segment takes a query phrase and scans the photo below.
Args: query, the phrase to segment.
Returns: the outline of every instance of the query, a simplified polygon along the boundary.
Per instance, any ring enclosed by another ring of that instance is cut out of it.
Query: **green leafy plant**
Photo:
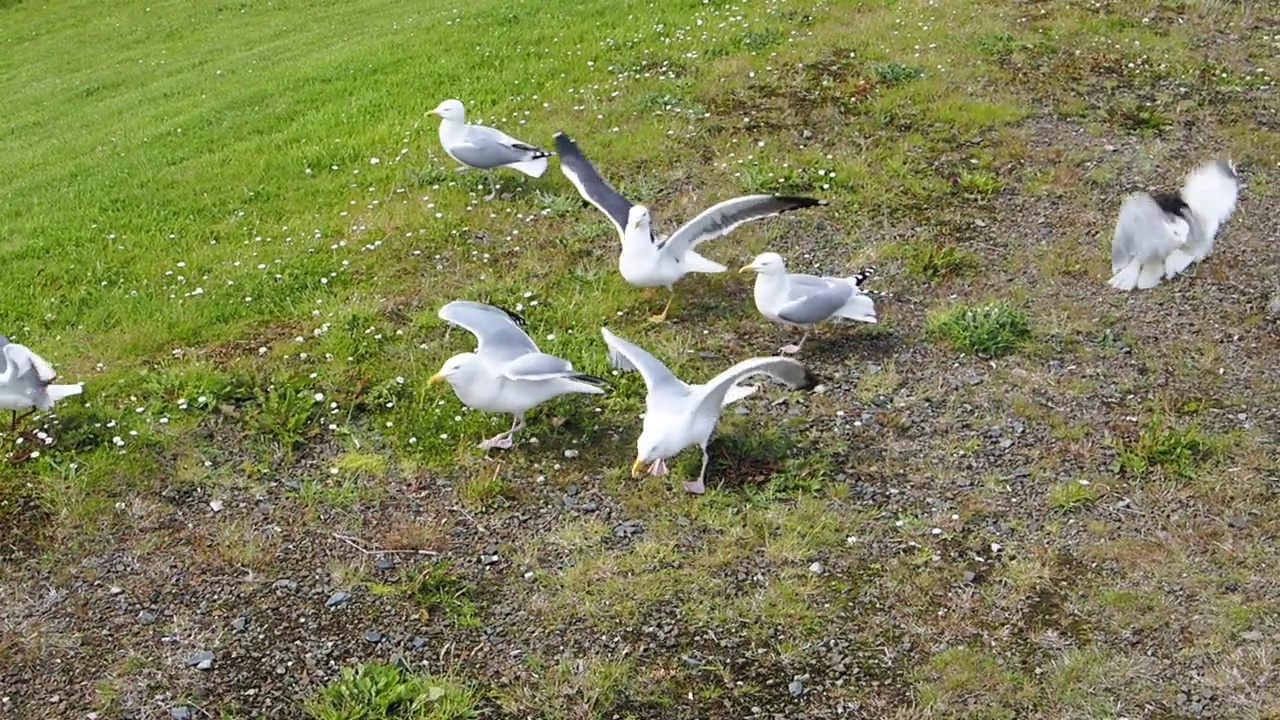
[[[477,717],[479,712],[477,692],[450,679],[416,674],[399,667],[380,663],[369,663],[360,666],[344,668],[340,678],[317,691],[304,704],[305,714],[314,720],[467,720]]]
[[[941,339],[958,348],[985,358],[1002,356],[1013,352],[1028,342],[1032,335],[1029,318],[1023,310],[1007,302],[996,302],[978,306],[958,305],[933,314],[926,323],[926,333]]]

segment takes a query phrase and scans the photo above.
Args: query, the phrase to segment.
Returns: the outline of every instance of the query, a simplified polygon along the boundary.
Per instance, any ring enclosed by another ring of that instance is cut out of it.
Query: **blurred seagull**
[[[511,448],[513,434],[525,427],[524,416],[528,410],[555,397],[569,393],[603,394],[604,379],[576,372],[568,361],[541,352],[531,338],[519,327],[526,322],[521,316],[501,308],[476,302],[458,300],[448,303],[437,313],[440,318],[472,333],[479,340],[475,353],[462,353],[449,358],[438,372],[429,379],[428,385],[447,380],[460,401],[473,409],[511,414],[514,419],[511,429],[479,444],[480,449]]]
[[[12,413],[12,430],[17,431],[18,421],[27,417],[38,410],[45,411],[51,410],[56,402],[82,392],[82,384],[69,385],[52,383],[57,374],[44,359],[23,345],[10,343],[7,337],[0,335],[0,409],[9,409]],[[21,416],[17,415],[19,410],[29,410]]]
[[[439,135],[444,151],[463,166],[458,168],[459,173],[469,167],[484,170],[492,187],[491,193],[483,199],[490,201],[496,196],[497,187],[493,185],[490,171],[496,168],[509,167],[536,178],[544,174],[548,165],[547,159],[553,153],[515,139],[492,127],[466,124],[463,104],[455,99],[447,99],[428,113],[441,117]]]
[[[807,389],[818,382],[797,360],[776,357],[747,359],[734,365],[704,384],[688,385],[672,374],[667,367],[644,349],[615,335],[605,327],[601,332],[610,350],[609,357],[612,365],[621,370],[639,370],[647,387],[646,407],[642,430],[637,440],[637,455],[631,470],[632,477],[638,476],[648,463],[650,475],[664,475],[667,471],[665,461],[693,444],[700,446],[703,461],[697,481],[682,483],[686,491],[697,494],[705,493],[704,479],[709,461],[707,446],[724,407],[753,393],[759,388],[736,384],[747,377],[761,374],[768,375],[792,388]]]
[[[721,273],[727,268],[698,254],[694,249],[701,243],[727,234],[744,223],[807,207],[826,205],[828,201],[805,197],[768,195],[743,196],[722,202],[704,211],[666,237],[653,232],[649,208],[631,202],[622,196],[605,180],[566,134],[557,131],[554,136],[561,170],[583,197],[606,215],[616,227],[622,244],[618,270],[629,283],[642,288],[666,287],[670,294],[662,313],[649,318],[654,322],[665,321],[674,297],[674,283],[688,273]]]
[[[1161,193],[1133,193],[1123,203],[1112,240],[1112,263],[1113,275],[1107,284],[1124,291],[1154,288],[1164,279],[1171,279],[1207,256],[1212,250],[1218,229],[1231,215],[1237,202],[1240,185],[1234,164],[1229,160],[1218,159],[1205,162],[1188,175],[1179,194]]]
[[[858,287],[873,272],[870,268],[847,278],[821,277],[812,275],[787,273],[783,258],[776,253],[767,252],[758,256],[749,264],[741,268],[739,272],[753,271],[757,273],[754,291],[755,306],[764,316],[776,322],[804,328],[800,342],[782,347],[781,352],[788,354],[798,353],[815,325],[828,319],[841,318],[870,323],[877,323],[874,301]]]

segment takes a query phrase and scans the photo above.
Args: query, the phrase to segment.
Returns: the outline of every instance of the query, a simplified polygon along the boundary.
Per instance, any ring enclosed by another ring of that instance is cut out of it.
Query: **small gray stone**
[[[286,578],[276,580],[272,585],[273,589],[280,589],[287,590],[290,592],[296,592],[298,586],[296,582]]]
[[[977,577],[975,573],[971,571],[965,571],[963,574],[963,579],[965,583],[974,583]]]
[[[577,449],[566,449],[563,454],[566,459],[574,459],[579,457],[580,453]]]
[[[1232,528],[1238,530],[1244,530],[1248,525],[1248,518],[1241,516],[1234,516],[1228,519],[1228,525]]]
[[[800,680],[796,679],[790,682],[788,686],[788,690],[793,697],[798,697],[805,693],[805,689],[803,684]]]
[[[231,628],[237,632],[242,632],[245,630],[247,621],[245,617],[241,616],[234,619],[231,623]]]
[[[169,713],[171,720],[192,720],[193,716],[190,708],[186,706],[179,706],[170,709]]]
[[[144,610],[139,613],[137,620],[141,625],[151,625],[156,621],[157,617],[155,613],[149,610]]]
[[[111,595],[118,595],[123,593],[124,589],[119,586],[111,586],[109,590]]]
[[[718,354],[713,352],[707,351],[699,351],[699,357],[703,360],[713,360],[718,358]]]
[[[1268,305],[1267,312],[1273,318],[1280,318],[1280,294],[1276,294],[1271,299]]]
[[[421,649],[426,646],[428,642],[427,639],[421,636],[414,636],[411,641],[411,647],[414,649]]]
[[[206,671],[212,668],[215,656],[212,651],[202,650],[197,652],[187,659],[186,663],[190,666],[196,667],[197,669]]]
[[[825,572],[825,566],[820,562],[813,562],[809,567],[809,571],[814,574],[820,575]]]
[[[383,571],[393,570],[396,566],[395,560],[389,556],[379,556],[375,562],[376,569]]]
[[[369,630],[364,635],[365,640],[371,643],[379,643],[383,638],[383,634],[375,630]]]
[[[487,566],[498,563],[500,561],[500,557],[497,555],[484,554],[480,556],[480,562],[482,566]]]
[[[348,603],[351,599],[350,593],[343,591],[334,591],[326,601],[325,605],[330,608],[339,607]]]

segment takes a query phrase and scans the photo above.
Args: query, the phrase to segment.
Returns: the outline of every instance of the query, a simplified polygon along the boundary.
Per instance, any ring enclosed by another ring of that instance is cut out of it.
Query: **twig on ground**
[[[364,541],[355,537],[334,533],[333,537],[345,543],[365,555],[392,554],[411,554],[433,556],[439,556],[440,552],[418,549],[369,549],[361,545]]]

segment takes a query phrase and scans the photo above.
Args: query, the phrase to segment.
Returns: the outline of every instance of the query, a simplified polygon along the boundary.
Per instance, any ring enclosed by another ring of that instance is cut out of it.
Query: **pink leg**
[[[784,346],[780,349],[783,354],[795,354],[800,351],[808,335],[808,330],[805,330],[799,343],[795,344],[791,344]]]

